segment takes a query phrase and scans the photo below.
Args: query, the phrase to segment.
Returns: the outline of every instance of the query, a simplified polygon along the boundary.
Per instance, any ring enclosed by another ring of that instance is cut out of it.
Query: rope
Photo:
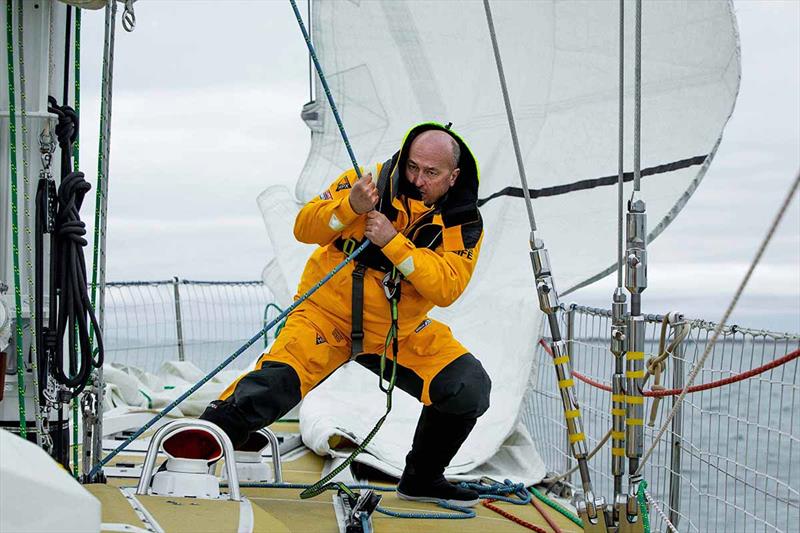
[[[99,126],[96,191],[95,196],[95,216],[93,237],[91,297],[91,305],[97,312],[99,332],[102,332],[104,324],[105,270],[106,258],[105,253],[107,218],[107,200],[112,104],[113,72],[116,16],[117,10],[117,1],[112,1],[105,7],[105,20],[103,54],[101,77],[101,104]],[[103,422],[102,411],[105,391],[102,366],[95,371],[93,388],[97,396],[96,403],[99,411],[93,422],[93,439],[92,450],[87,453],[102,454],[102,426]],[[94,327],[90,332],[90,345],[94,345]]]
[[[492,504],[496,500],[492,499],[488,499],[481,502],[483,506],[520,525],[537,532],[538,533],[548,533],[546,530],[536,525],[526,521]],[[560,533],[560,530],[556,530],[556,533]]]
[[[314,47],[302,19],[302,17],[295,0],[290,0],[290,3],[307,46],[327,98],[349,156],[358,179],[362,179],[361,170],[357,162],[334,100],[320,64]]]
[[[723,379],[717,380],[704,384],[687,387],[683,389],[670,389],[647,391],[642,392],[644,396],[658,398],[663,397],[680,395],[682,392],[691,393],[699,392],[716,388],[745,380],[792,361],[800,356],[800,348],[768,363],[738,374]],[[573,370],[573,375],[581,381],[602,390],[609,392],[613,392],[610,386],[595,380]],[[541,340],[540,344],[548,349],[547,343]],[[714,341],[713,337],[710,342]]]
[[[531,503],[536,509],[543,518],[554,531],[554,533],[563,533],[558,525],[549,515],[541,504],[535,498],[531,498]]]
[[[301,499],[311,498],[331,489],[340,489],[352,497],[356,497],[342,482],[331,482],[338,474],[350,465],[359,454],[363,452],[382,426],[392,409],[392,395],[396,382],[398,363],[398,337],[397,314],[397,299],[392,295],[390,302],[392,322],[386,338],[380,362],[379,383],[379,389],[386,394],[386,410],[384,414],[377,422],[373,428],[356,448],[343,462],[321,479],[300,494]],[[393,363],[391,375],[387,386],[383,385],[386,360],[386,352],[391,342],[393,352]]]
[[[351,255],[347,257],[304,294],[296,300],[282,313],[254,335],[243,345],[200,380],[167,406],[126,440],[93,467],[89,474],[90,479],[100,472],[103,467],[131,443],[139,437],[157,422],[216,375],[238,357],[296,308],[307,299],[344,267],[352,261],[371,243],[366,239]]]
[[[6,0],[6,9],[7,58],[8,72],[9,116],[9,140],[11,183],[11,207],[13,266],[16,320],[15,324],[16,336],[16,348],[18,391],[20,437],[26,438],[27,434],[25,406],[25,396],[22,317],[21,289],[20,285],[18,207],[18,202],[16,134],[16,103],[14,81],[15,77],[14,67],[12,19],[12,0]]]
[[[501,501],[518,505],[527,505],[531,500],[531,495],[525,488],[524,484],[520,483],[515,484],[507,478],[503,483],[493,483],[489,485],[481,483],[460,482],[460,487],[471,489],[478,493],[480,497],[490,499],[493,501]],[[517,496],[517,499],[508,497],[509,493]]]
[[[445,509],[456,511],[456,513],[411,513],[395,511],[379,506],[376,507],[376,511],[382,514],[396,518],[415,519],[466,519],[475,517],[475,513],[471,508],[457,506],[449,504],[444,501],[440,501],[436,503],[441,507]],[[290,489],[310,489],[315,485],[300,483],[249,482],[243,482],[239,484],[239,488],[267,488]],[[371,490],[383,492],[396,492],[396,487],[390,487],[365,484],[348,484],[340,483],[336,486],[342,489],[351,497],[357,497],[353,490]],[[220,486],[227,486],[227,483],[223,482]]]
[[[642,479],[638,486],[637,494],[637,498],[639,506],[643,529],[644,533],[650,533],[650,525],[649,514],[645,497],[644,492],[647,486],[646,480]]]
[[[663,511],[657,504],[650,494],[646,489],[643,489],[643,493],[645,497],[650,504],[657,512],[668,529],[673,533],[679,533],[675,526],[671,522],[667,517]]]
[[[564,516],[579,527],[583,529],[583,523],[580,518],[556,502],[548,498],[534,487],[528,487],[528,489],[533,495],[535,497]]]
[[[707,346],[705,351],[688,376],[687,382],[674,404],[671,411],[662,425],[650,446],[643,456],[635,475],[641,474],[645,464],[659,443],[661,438],[667,430],[680,407],[685,396],[688,392],[710,353],[722,329],[729,318],[732,312],[762,256],[768,244],[772,238],[792,199],[800,183],[800,173],[799,171],[791,186],[789,191],[771,225],[742,281],[737,289],[731,302],[724,313]]]
[[[30,317],[29,325],[31,338],[36,338],[36,315],[33,252],[31,244],[33,240],[31,229],[34,225],[33,218],[30,207],[31,201],[30,191],[31,189],[29,159],[28,155],[30,150],[27,140],[28,135],[26,106],[27,102],[24,54],[24,23],[23,10],[24,2],[18,1],[18,23],[17,40],[20,92],[20,107],[22,136],[23,186],[25,226],[25,238],[28,297]],[[39,396],[38,355],[35,341],[30,346],[33,387],[36,392],[33,397],[36,426],[36,442],[40,448],[49,449],[44,436],[45,428]]]
[[[263,315],[263,322],[265,325],[268,321],[268,312],[270,308],[273,308],[280,314],[283,310],[277,305],[275,303],[269,302],[265,307]],[[276,328],[273,339],[276,339],[285,325],[285,320]],[[269,341],[268,337],[266,334],[264,337],[264,348],[266,349],[268,345]]]
[[[542,483],[553,484],[564,479],[579,470],[579,464],[576,464],[565,472],[554,477],[550,477],[542,479]],[[586,460],[589,461],[596,455],[610,438],[612,434],[613,429],[609,429],[587,456]]]
[[[76,7],[75,12],[74,65],[74,84],[73,88],[74,96],[74,107],[76,115],[80,121],[80,50],[81,28],[81,9]],[[79,475],[79,439],[78,416],[78,398],[74,397],[72,403],[73,445],[72,444],[73,460],[73,476],[77,479]],[[80,130],[79,128],[73,146],[73,167],[75,171],[79,171],[79,138]]]
[[[498,44],[489,0],[484,0],[483,2],[487,20],[487,24],[491,40],[500,83],[509,127],[511,136],[523,193],[532,234],[537,230],[530,195],[527,179],[520,148],[506,81]],[[531,244],[533,244],[533,236],[531,236]]]

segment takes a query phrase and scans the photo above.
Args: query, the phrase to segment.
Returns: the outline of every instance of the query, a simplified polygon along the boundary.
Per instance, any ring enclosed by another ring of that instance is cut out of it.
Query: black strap
[[[351,332],[351,356],[354,357],[363,352],[363,340],[364,336],[363,327],[363,307],[364,299],[363,295],[364,281],[367,266],[359,262],[355,267],[352,274],[352,309]]]

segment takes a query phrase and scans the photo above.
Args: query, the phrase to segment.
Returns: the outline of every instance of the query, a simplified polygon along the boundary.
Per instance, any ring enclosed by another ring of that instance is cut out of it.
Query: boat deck
[[[328,492],[307,500],[300,500],[300,489],[268,488],[242,488],[241,492],[252,504],[253,532],[339,532],[333,501],[334,493]],[[163,530],[169,532],[211,532],[240,531],[240,504],[225,500],[208,500],[155,496],[136,496],[138,502]],[[443,520],[395,518],[376,512],[372,516],[374,530],[379,533],[419,533],[433,531],[457,531],[461,533],[496,532],[501,533],[531,530],[481,505],[476,505],[476,518]],[[108,484],[92,484],[85,487],[102,502],[102,520],[104,524],[124,524],[145,529],[144,523],[134,510],[129,499],[121,489],[134,487],[139,479],[127,477],[109,477]],[[313,483],[320,479],[326,460],[305,449],[287,454],[287,459],[282,462],[283,478],[286,483]],[[394,492],[382,492],[381,507],[397,512],[451,512],[432,504],[400,500]],[[554,530],[532,505],[515,505],[503,502],[494,502],[496,506],[549,532]],[[581,531],[578,526],[548,507],[548,515],[564,533]],[[141,453],[119,454],[108,466],[131,464],[141,465],[145,456]],[[276,432],[298,432],[297,424],[281,422],[271,428]],[[394,487],[382,479],[366,481],[370,484]]]

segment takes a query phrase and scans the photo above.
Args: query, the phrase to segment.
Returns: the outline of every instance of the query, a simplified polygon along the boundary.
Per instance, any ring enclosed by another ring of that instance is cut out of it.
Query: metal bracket
[[[177,420],[164,425],[154,435],[148,449],[142,469],[142,473],[136,491],[136,495],[146,495],[150,492],[157,455],[163,441],[177,431],[189,427],[206,429],[222,443],[223,455],[228,483],[229,499],[236,502],[241,500],[238,474],[235,467],[234,450],[230,438],[217,425],[204,420]]]

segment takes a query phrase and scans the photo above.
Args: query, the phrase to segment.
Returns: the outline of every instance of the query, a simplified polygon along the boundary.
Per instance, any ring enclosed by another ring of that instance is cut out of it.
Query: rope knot
[[[69,147],[77,141],[79,126],[79,119],[75,110],[68,105],[59,106],[55,98],[49,95],[48,100],[48,112],[57,115],[58,121],[55,130],[59,145],[63,150]]]

